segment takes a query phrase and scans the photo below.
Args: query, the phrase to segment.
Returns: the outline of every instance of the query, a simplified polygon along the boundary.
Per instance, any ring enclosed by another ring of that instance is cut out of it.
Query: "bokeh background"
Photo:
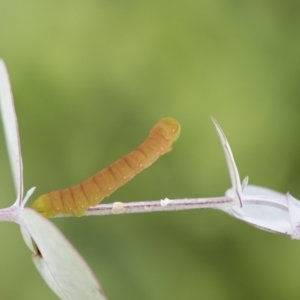
[[[6,62],[11,79],[19,123],[24,164],[25,189],[38,186],[34,196],[56,189],[65,188],[80,182],[135,148],[147,136],[150,129],[161,117],[170,116],[177,118],[182,124],[182,135],[171,152],[108,198],[104,202],[154,200],[168,198],[221,196],[231,184],[219,140],[209,117],[215,116],[227,135],[242,177],[250,175],[250,182],[284,192],[289,191],[300,199],[300,1],[155,1],[114,0],[40,1],[0,0],[0,55]],[[89,263],[100,281],[109,299],[174,299],[300,299],[300,243],[287,237],[260,231],[217,211],[201,210],[179,212],[82,218],[67,218],[53,220]],[[30,259],[30,253],[21,238],[18,226],[8,223],[0,223],[0,299],[57,299],[38,274]],[[11,205],[15,198],[4,140],[1,132],[0,143],[1,208]]]

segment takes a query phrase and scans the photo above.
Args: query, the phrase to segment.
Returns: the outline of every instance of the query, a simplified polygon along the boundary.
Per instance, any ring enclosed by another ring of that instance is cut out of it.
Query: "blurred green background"
[[[38,186],[34,196],[78,183],[132,150],[144,140],[152,126],[162,117],[173,116],[181,122],[183,133],[171,152],[108,198],[104,202],[153,200],[171,198],[221,196],[231,184],[219,140],[209,117],[215,116],[228,136],[242,178],[250,175],[250,182],[284,192],[289,191],[300,199],[300,1],[115,1],[35,1],[0,0],[0,55],[6,62],[12,83],[20,130],[24,165],[25,189]],[[99,279],[109,299],[174,299],[300,299],[300,242],[258,230],[217,211],[194,211],[116,216],[59,219],[53,221],[86,259]],[[16,225],[1,222],[0,299],[57,299],[36,271]],[[5,145],[1,134],[0,146],[1,208],[11,205],[15,198]]]

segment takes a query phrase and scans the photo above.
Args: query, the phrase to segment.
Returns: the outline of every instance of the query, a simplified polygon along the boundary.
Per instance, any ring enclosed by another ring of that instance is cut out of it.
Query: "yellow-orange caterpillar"
[[[147,139],[135,150],[131,152],[80,184],[74,186],[70,188],[57,191],[53,191],[47,194],[42,195],[33,202],[31,207],[42,214],[46,217],[50,217],[59,214],[73,213],[75,216],[79,217],[83,215],[89,207],[96,205],[131,179],[137,174],[152,164],[162,155],[170,151],[173,143],[179,137],[180,131],[180,125],[174,118],[163,118],[152,129]]]

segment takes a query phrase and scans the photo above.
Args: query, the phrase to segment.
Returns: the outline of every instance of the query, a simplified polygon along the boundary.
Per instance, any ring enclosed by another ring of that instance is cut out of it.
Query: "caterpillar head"
[[[172,150],[172,145],[178,138],[180,134],[181,128],[181,127],[178,121],[173,118],[169,117],[160,120],[154,127],[151,131],[150,134],[155,139],[156,139],[162,143],[163,150],[161,154],[167,153],[168,152]]]
[[[162,126],[162,130],[161,133],[166,139],[171,141],[174,142],[179,138],[181,130],[181,127],[178,121],[173,118],[169,117],[168,117],[160,120]]]

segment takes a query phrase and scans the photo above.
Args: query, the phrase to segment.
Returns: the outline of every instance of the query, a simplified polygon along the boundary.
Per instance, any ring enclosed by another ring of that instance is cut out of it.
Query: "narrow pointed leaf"
[[[243,207],[234,206],[228,213],[241,220],[251,225],[270,232],[291,235],[291,228],[289,215],[289,211],[285,195],[263,187],[248,185],[243,192]],[[226,192],[226,196],[232,194],[232,188]]]
[[[229,196],[234,197],[234,200],[238,202],[241,207],[242,207],[242,189],[241,182],[238,170],[235,163],[232,152],[226,137],[223,131],[220,126],[214,118],[211,118],[215,126],[219,136],[225,155],[226,160],[228,167],[231,181],[233,190],[233,194]]]
[[[10,82],[7,70],[4,62],[0,58],[0,108],[4,130],[7,145],[8,149],[9,157],[12,170],[14,183],[17,194],[17,203],[20,205],[23,194],[22,167],[22,160],[20,148],[20,143],[18,127],[17,119],[14,105]]]
[[[35,244],[32,248],[36,249],[33,259],[35,265],[46,282],[61,299],[76,300],[90,299],[91,300],[105,300],[106,298],[99,283],[90,269],[84,260],[56,227],[49,221],[33,210],[26,207],[23,212],[24,227],[33,240]]]
[[[293,239],[300,239],[300,202],[288,193],[287,194],[287,200],[289,209],[289,213],[291,226],[291,232],[292,230],[291,237]]]

